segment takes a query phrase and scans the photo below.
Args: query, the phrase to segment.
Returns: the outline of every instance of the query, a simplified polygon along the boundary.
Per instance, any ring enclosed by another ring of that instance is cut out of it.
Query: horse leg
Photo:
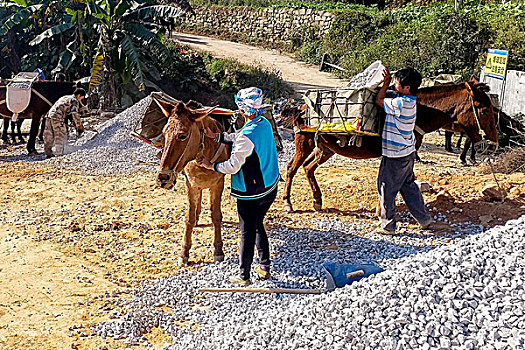
[[[40,125],[40,116],[37,116],[33,115],[31,121],[30,135],[27,144],[27,148],[26,146],[29,155],[35,155],[37,154],[35,145],[39,127]]]
[[[314,208],[316,211],[320,211],[322,207],[322,194],[319,186],[316,180],[315,175],[315,170],[322,164],[335,154],[329,150],[321,150],[320,148],[316,148],[314,151],[315,158],[309,163],[304,167],[306,175],[312,190],[314,199]]]
[[[460,157],[461,162],[464,166],[465,165],[467,164],[466,157],[467,154],[470,147],[471,147],[471,143],[470,139],[467,138],[461,154]],[[474,147],[473,150],[474,152]]]
[[[445,131],[445,150],[448,152],[453,153],[452,144],[452,138],[453,132],[447,131]]]
[[[192,231],[196,225],[197,219],[197,203],[201,201],[202,195],[202,190],[200,189],[192,188],[187,181],[187,186],[188,208],[186,215],[186,223],[183,245],[182,244],[181,263],[183,265],[187,265],[189,260],[189,251],[191,247],[192,243]]]
[[[313,144],[311,144],[301,135],[297,134],[295,137],[296,152],[287,166],[287,174],[286,179],[283,199],[285,203],[284,206],[285,210],[292,213],[293,209],[290,197],[293,179],[297,172],[300,166],[303,165],[308,156],[311,155],[314,148]]]
[[[456,145],[456,148],[460,149],[461,147],[461,145],[464,134],[465,133],[461,132]]]
[[[12,119],[10,123],[11,133],[11,139],[13,144],[16,144],[16,124],[18,121],[17,119],[17,122],[13,122]]]
[[[38,134],[38,137],[41,142],[45,141],[43,137],[46,123],[46,118],[42,118],[40,125],[40,130]]]
[[[224,187],[224,179],[217,186],[210,188],[210,210],[212,222],[214,229],[214,262],[220,262],[224,261],[224,257],[222,236],[221,232],[222,218],[221,203],[222,195]]]
[[[3,124],[2,139],[4,143],[8,143],[9,142],[8,137],[8,130],[9,126],[10,118],[3,118],[4,121]]]
[[[17,135],[20,143],[24,143],[25,141],[25,140],[22,135],[21,127],[24,120],[25,119],[18,119],[16,123],[17,131]]]
[[[476,164],[477,163],[476,158],[476,152],[475,147],[472,146],[471,151],[470,160],[472,164]],[[467,145],[467,142],[470,148],[471,144],[470,140],[467,140],[465,146]]]

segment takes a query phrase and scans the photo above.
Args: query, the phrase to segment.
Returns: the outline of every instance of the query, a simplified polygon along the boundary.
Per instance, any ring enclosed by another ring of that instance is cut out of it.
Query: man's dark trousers
[[[246,280],[250,278],[250,273],[251,265],[253,261],[255,244],[259,255],[259,264],[269,266],[270,264],[270,255],[268,238],[264,226],[263,221],[266,214],[276,197],[277,193],[277,188],[262,198],[250,200],[245,200],[237,199],[237,206],[241,233],[240,250],[240,260],[241,278]]]
[[[396,228],[395,218],[396,216],[396,208],[395,199],[398,193],[400,192],[411,214],[419,223],[423,225],[428,223],[432,220],[429,214],[425,211],[423,198],[419,189],[415,182],[415,178],[413,170],[415,157],[415,152],[407,156],[398,158],[382,157],[378,178],[378,187],[381,210],[380,216],[381,220],[381,227],[388,231],[394,232]]]

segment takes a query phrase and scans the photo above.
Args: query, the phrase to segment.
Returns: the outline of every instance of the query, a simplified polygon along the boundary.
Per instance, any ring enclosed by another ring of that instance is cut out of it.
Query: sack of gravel
[[[380,60],[374,62],[369,66],[362,72],[353,77],[347,86],[347,88],[354,89],[365,88],[374,89],[379,86],[383,79],[382,73],[385,68]]]

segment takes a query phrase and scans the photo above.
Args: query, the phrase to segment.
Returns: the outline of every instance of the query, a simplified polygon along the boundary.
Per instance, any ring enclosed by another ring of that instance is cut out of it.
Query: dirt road
[[[280,71],[283,79],[291,85],[297,93],[301,94],[308,89],[316,89],[340,87],[345,85],[349,82],[337,78],[332,74],[325,72],[320,72],[317,66],[310,65],[297,61],[289,55],[280,52],[276,50],[270,50],[238,43],[226,41],[208,37],[186,34],[177,33],[172,36],[176,40],[198,50],[211,53],[213,56],[223,58],[233,58],[245,64],[255,65],[259,65]]]

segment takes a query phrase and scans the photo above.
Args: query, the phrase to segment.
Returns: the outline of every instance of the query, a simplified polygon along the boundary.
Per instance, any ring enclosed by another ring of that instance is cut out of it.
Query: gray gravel
[[[523,287],[525,242],[525,216],[507,224],[436,249],[421,252],[414,246],[397,244],[383,240],[379,237],[364,238],[348,235],[360,227],[344,227],[345,231],[294,230],[283,227],[274,228],[271,238],[272,251],[278,254],[273,260],[273,281],[255,281],[254,287],[271,286],[303,288],[318,288],[323,286],[324,278],[319,267],[324,262],[364,263],[379,262],[387,271],[336,290],[317,296],[306,295],[220,294],[197,294],[196,288],[227,285],[227,277],[236,272],[237,262],[234,257],[221,264],[202,266],[198,272],[183,270],[177,275],[158,280],[139,289],[130,300],[116,300],[127,311],[113,315],[114,321],[100,323],[93,327],[93,333],[104,337],[123,338],[132,343],[141,342],[147,344],[144,334],[153,327],[159,326],[172,337],[171,349],[258,349],[264,347],[270,349],[368,349],[523,349],[525,345],[525,291]],[[322,247],[327,241],[339,245],[339,249],[331,250]],[[158,308],[163,305],[170,307],[173,313],[169,315]],[[179,327],[175,321],[188,320],[187,326]],[[198,331],[190,329],[198,324]]]
[[[42,162],[47,166],[80,170],[85,173],[95,175],[128,174],[140,171],[154,171],[160,162],[156,159],[157,149],[129,135],[152,100],[147,97],[137,103],[101,125],[95,126],[94,130],[87,130],[80,139],[71,138],[64,156],[50,159]]]

